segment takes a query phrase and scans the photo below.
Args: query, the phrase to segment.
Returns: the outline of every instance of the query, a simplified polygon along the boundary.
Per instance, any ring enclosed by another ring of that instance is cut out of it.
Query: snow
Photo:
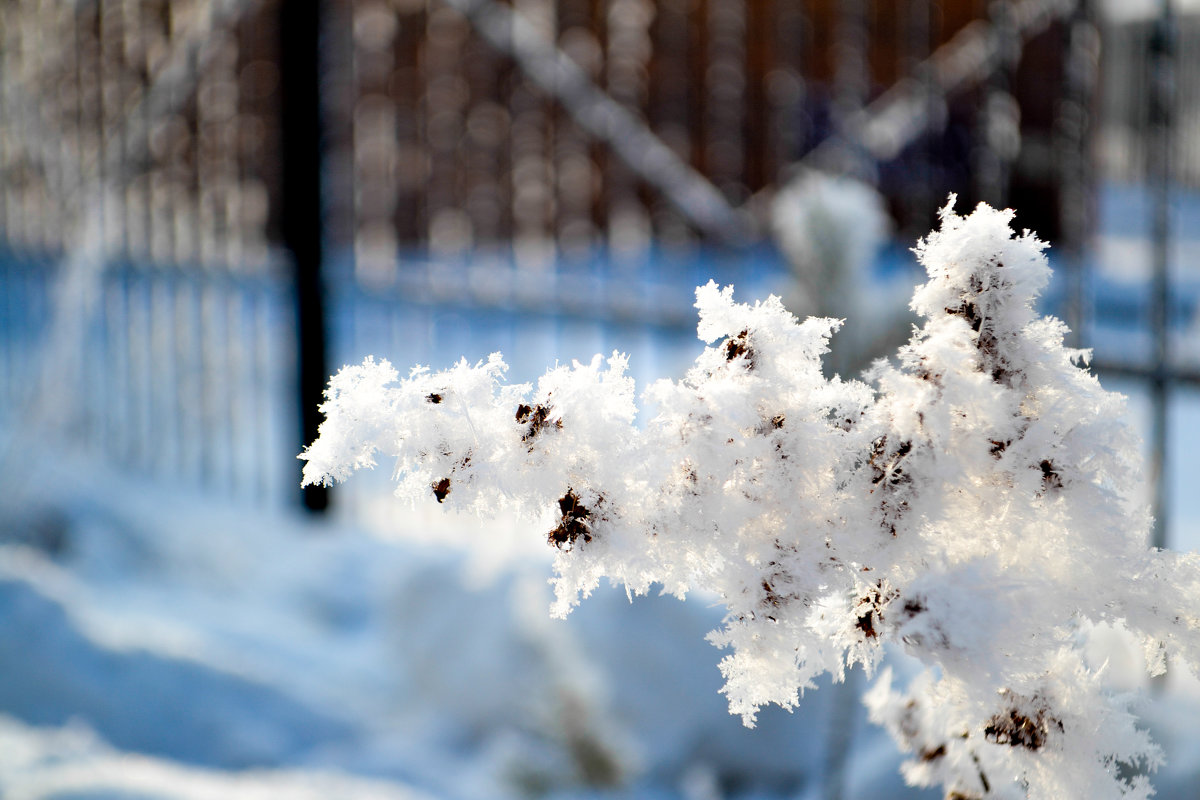
[[[847,696],[852,717],[846,798],[937,797],[901,784],[896,746],[867,722],[865,709],[823,678],[792,714],[763,708],[751,732],[727,712],[715,650],[703,639],[723,618],[712,594],[693,592],[686,602],[652,595],[630,603],[622,590],[603,585],[565,621],[548,617],[551,550],[541,533],[554,523],[502,514],[482,522],[452,513],[429,497],[412,509],[381,498],[370,512],[392,538],[370,535],[345,519],[326,527],[280,512],[214,505],[213,498],[113,471],[112,466],[58,452],[21,453],[6,481],[0,568],[0,796],[34,798],[347,797],[645,797],[650,798],[819,797],[830,770],[831,726]],[[1176,663],[1161,694],[1142,695],[1135,713],[1165,754],[1166,766],[1152,777],[1160,798],[1191,798],[1200,775],[1200,683]],[[1179,391],[1172,399],[1173,544],[1191,550],[1200,542],[1200,511],[1189,461],[1200,420],[1196,393]],[[1144,688],[1146,660],[1139,637],[1102,623],[1086,638],[1085,660],[1115,692]],[[1147,403],[1140,385],[1104,383],[1131,396],[1126,416],[1137,428]],[[921,671],[893,649],[881,658],[903,686]],[[653,374],[635,351],[630,371]],[[596,382],[608,364],[583,362]]]
[[[202,768],[114,749],[79,722],[56,728],[35,728],[8,717],[0,717],[0,785],[9,800],[39,800],[50,797],[134,800],[163,797],[185,800],[266,800],[278,798],[293,800],[325,800],[332,797],[367,800],[432,800],[430,795],[389,782],[312,769],[241,770],[236,772]]]
[[[818,791],[823,769],[830,690],[808,698],[794,714],[764,713],[756,731],[745,730],[720,698],[715,653],[702,638],[720,619],[706,599],[643,598],[631,606],[623,592],[605,587],[567,622],[549,618],[548,559],[531,559],[490,574],[464,572],[460,553],[403,539],[386,541],[346,526],[330,528],[293,515],[216,507],[201,494],[153,485],[63,455],[31,462],[30,482],[0,550],[0,790],[4,797],[234,798],[331,796],[353,798],[597,797],[632,792],[640,797],[691,798],[707,790],[771,797]],[[868,732],[859,709],[856,735],[870,764],[851,767],[857,780],[874,775],[849,797],[911,796],[895,783],[896,754],[879,733]],[[875,769],[881,751],[893,768]]]
[[[1127,23],[1155,19],[1160,15],[1163,7],[1163,0],[1103,0],[1099,5],[1100,13],[1105,20],[1114,23]],[[1175,14],[1193,15],[1200,11],[1200,4],[1194,0],[1170,0]]]
[[[929,278],[915,291],[911,308],[926,320],[892,362],[879,361],[863,383],[823,377],[821,358],[840,322],[823,317],[797,321],[776,297],[746,305],[712,282],[696,290],[700,340],[710,343],[682,381],[656,381],[645,395],[658,411],[642,428],[635,426],[634,388],[623,353],[549,370],[537,386],[506,384],[501,356],[436,373],[417,367],[402,381],[387,362],[343,368],[329,383],[320,437],[303,454],[306,484],[343,480],[381,455],[394,462],[398,496],[488,514],[497,508],[560,510],[547,539],[557,548],[554,613],[565,615],[607,577],[639,596],[656,587],[681,599],[696,591],[714,595],[725,608],[724,623],[707,638],[730,651],[720,663],[730,710],[751,727],[765,704],[792,710],[822,674],[840,682],[856,663],[871,675],[891,642],[924,664],[906,688],[893,689],[890,669],[866,698],[871,714],[913,758],[902,769],[907,782],[963,795],[1148,797],[1163,754],[1139,726],[1129,698],[1106,687],[1103,665],[1086,663],[1086,625],[1114,621],[1140,637],[1149,674],[1162,673],[1167,656],[1200,668],[1199,622],[1185,601],[1200,585],[1200,555],[1146,550],[1150,520],[1141,496],[1137,441],[1125,423],[1124,397],[1106,391],[1080,365],[1089,353],[1064,347],[1065,325],[1035,313],[1035,302],[1052,275],[1040,240],[1011,230],[1014,213],[980,205],[966,217],[955,214],[952,195],[935,230],[914,249]],[[1115,763],[1130,764],[1137,774],[1119,774]]]
[[[621,591],[605,587],[564,622],[548,618],[547,557],[490,574],[463,574],[460,553],[403,539],[384,541],[347,526],[324,527],[295,516],[213,506],[211,499],[185,489],[169,489],[59,454],[29,463],[31,492],[19,516],[7,512],[9,541],[0,547],[3,561],[0,676],[0,795],[18,800],[253,798],[506,798],[542,786],[552,800],[622,796],[686,800],[819,797],[834,687],[824,683],[792,714],[766,709],[752,732],[729,714],[718,690],[717,655],[702,636],[720,621],[708,598],[645,597],[631,605]],[[1161,798],[1191,798],[1200,765],[1200,686],[1176,669],[1169,690],[1142,713],[1167,752],[1168,767],[1154,779]],[[545,700],[547,676],[567,668],[596,731],[627,771],[619,788],[607,791],[581,784],[556,723],[565,713]],[[845,798],[938,798],[899,783],[900,755],[853,699],[853,735]],[[438,519],[444,527],[479,528],[430,501],[413,519]],[[1100,642],[1096,654],[1129,652]],[[895,669],[908,677],[913,668],[898,658]]]

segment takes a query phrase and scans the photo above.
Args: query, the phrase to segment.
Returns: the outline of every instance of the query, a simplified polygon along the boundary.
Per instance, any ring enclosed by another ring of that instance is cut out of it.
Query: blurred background
[[[910,289],[921,277],[909,250],[953,192],[963,214],[980,201],[1016,208],[1016,223],[1049,242],[1054,276],[1041,308],[1066,320],[1105,386],[1130,396],[1129,422],[1142,433],[1157,546],[1194,550],[1200,542],[1200,495],[1190,457],[1200,446],[1200,4],[1189,0],[546,0],[0,0],[0,792],[6,797],[822,797],[932,796],[903,788],[891,744],[865,725],[857,685],[814,692],[794,715],[766,712],[753,732],[725,713],[715,651],[702,639],[721,619],[710,598],[627,600],[621,591],[601,591],[565,623],[547,618],[549,556],[538,527],[510,519],[468,520],[392,501],[387,466],[331,491],[299,491],[299,450],[315,437],[321,391],[330,373],[367,355],[437,369],[502,350],[513,382],[532,381],[552,364],[622,349],[638,382],[680,377],[697,352],[692,289],[714,278],[748,301],[776,292],[795,313],[845,317],[827,367],[849,378],[908,338]],[[1159,796],[1196,797],[1196,681],[1175,669],[1146,714],[1169,757]],[[1137,686],[1139,657],[1116,630],[1094,637],[1118,688]]]

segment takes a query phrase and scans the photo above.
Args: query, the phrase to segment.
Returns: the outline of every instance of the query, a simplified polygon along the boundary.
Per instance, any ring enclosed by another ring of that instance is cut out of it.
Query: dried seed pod
[[[882,628],[883,617],[882,610],[892,602],[899,595],[898,591],[887,585],[884,579],[880,579],[874,586],[858,599],[856,606],[858,616],[854,627],[862,632],[865,638],[870,639],[878,638]]]
[[[750,344],[749,329],[744,329],[736,336],[726,340],[724,347],[726,361],[731,362],[740,357],[744,357],[748,368],[752,370],[755,366],[755,353]]]
[[[1038,465],[1042,473],[1042,493],[1044,494],[1054,490],[1062,489],[1063,485],[1061,476],[1055,469],[1053,463],[1047,459],[1041,461]]]
[[[515,418],[517,422],[527,425],[526,431],[522,434],[522,441],[529,444],[531,453],[533,448],[532,441],[548,428],[561,429],[563,425],[562,419],[550,420],[551,408],[545,405],[539,404],[533,407],[521,403],[516,410]]]
[[[572,489],[568,489],[566,493],[558,502],[561,514],[560,522],[548,535],[548,540],[551,545],[566,550],[574,546],[579,539],[589,544],[593,537],[590,521],[593,512],[581,503],[580,499]]]
[[[1048,709],[1035,697],[1032,701],[1019,705],[1032,705],[1036,708],[1031,715],[1015,704],[993,716],[984,730],[985,739],[996,744],[1025,748],[1031,751],[1037,751],[1045,744],[1052,728],[1063,731],[1062,721],[1048,714]],[[1012,695],[1007,690],[1004,694]]]

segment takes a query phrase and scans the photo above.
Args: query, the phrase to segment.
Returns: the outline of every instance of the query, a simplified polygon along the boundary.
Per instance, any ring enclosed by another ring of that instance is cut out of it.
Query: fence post
[[[1094,231],[1089,220],[1095,207],[1089,155],[1091,116],[1094,112],[1098,43],[1089,0],[1077,0],[1074,10],[1064,21],[1061,41],[1063,64],[1063,96],[1054,121],[1054,152],[1058,167],[1060,186],[1059,212],[1060,252],[1068,279],[1064,315],[1070,332],[1068,342],[1080,348],[1086,339],[1085,325],[1089,324],[1091,316],[1086,295],[1085,266],[1089,237]]]
[[[320,93],[320,28],[322,3],[318,0],[278,3],[281,88],[281,231],[282,243],[292,262],[297,333],[297,378],[301,447],[316,439],[321,418],[318,409],[327,376],[325,329],[322,286],[323,226],[321,181],[322,161],[322,119]],[[329,501],[327,488],[311,485],[303,490],[303,506],[311,512],[325,511]],[[294,479],[299,486],[300,466],[298,460]]]
[[[1153,24],[1150,43],[1148,174],[1149,188],[1153,195],[1152,216],[1153,283],[1151,303],[1151,324],[1154,337],[1153,375],[1151,383],[1152,412],[1151,451],[1153,490],[1152,510],[1155,518],[1151,545],[1163,549],[1168,543],[1166,474],[1167,448],[1167,408],[1170,363],[1169,342],[1169,304],[1170,188],[1172,161],[1173,110],[1175,87],[1175,23],[1171,0],[1161,0],[1160,14]]]

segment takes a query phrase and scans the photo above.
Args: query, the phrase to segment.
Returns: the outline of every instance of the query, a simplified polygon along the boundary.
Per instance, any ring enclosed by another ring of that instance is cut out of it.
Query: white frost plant
[[[1102,687],[1103,666],[1087,662],[1086,634],[1097,623],[1122,626],[1144,641],[1151,670],[1162,671],[1167,655],[1200,670],[1200,557],[1147,549],[1148,515],[1137,499],[1138,445],[1120,421],[1124,402],[1076,364],[1085,354],[1063,348],[1064,325],[1035,315],[1032,303],[1049,277],[1042,244],[1032,234],[1012,235],[1012,213],[980,206],[966,218],[952,212],[952,199],[937,230],[915,248],[929,276],[911,304],[925,321],[892,364],[878,363],[866,383],[823,378],[820,360],[837,323],[827,319],[795,320],[776,298],[746,306],[712,283],[697,290],[700,338],[709,344],[682,382],[659,381],[646,392],[659,414],[640,427],[624,355],[551,370],[536,386],[505,386],[501,358],[436,374],[418,368],[402,381],[385,361],[343,369],[330,383],[320,438],[304,453],[306,482],[338,481],[382,455],[395,461],[400,495],[486,512],[503,503],[534,514],[555,509],[556,613],[564,614],[606,576],[640,595],[656,585],[679,597],[694,589],[716,593],[727,607],[724,626],[710,638],[730,651],[721,663],[730,708],[750,725],[764,703],[792,707],[822,672],[841,678],[856,663],[873,672],[887,642],[901,647],[927,667],[908,687],[897,687],[886,669],[866,698],[871,714],[911,755],[904,776],[916,785],[941,785],[952,798],[1144,798],[1153,793],[1145,774],[1161,763],[1160,751],[1135,724],[1128,698]]]

